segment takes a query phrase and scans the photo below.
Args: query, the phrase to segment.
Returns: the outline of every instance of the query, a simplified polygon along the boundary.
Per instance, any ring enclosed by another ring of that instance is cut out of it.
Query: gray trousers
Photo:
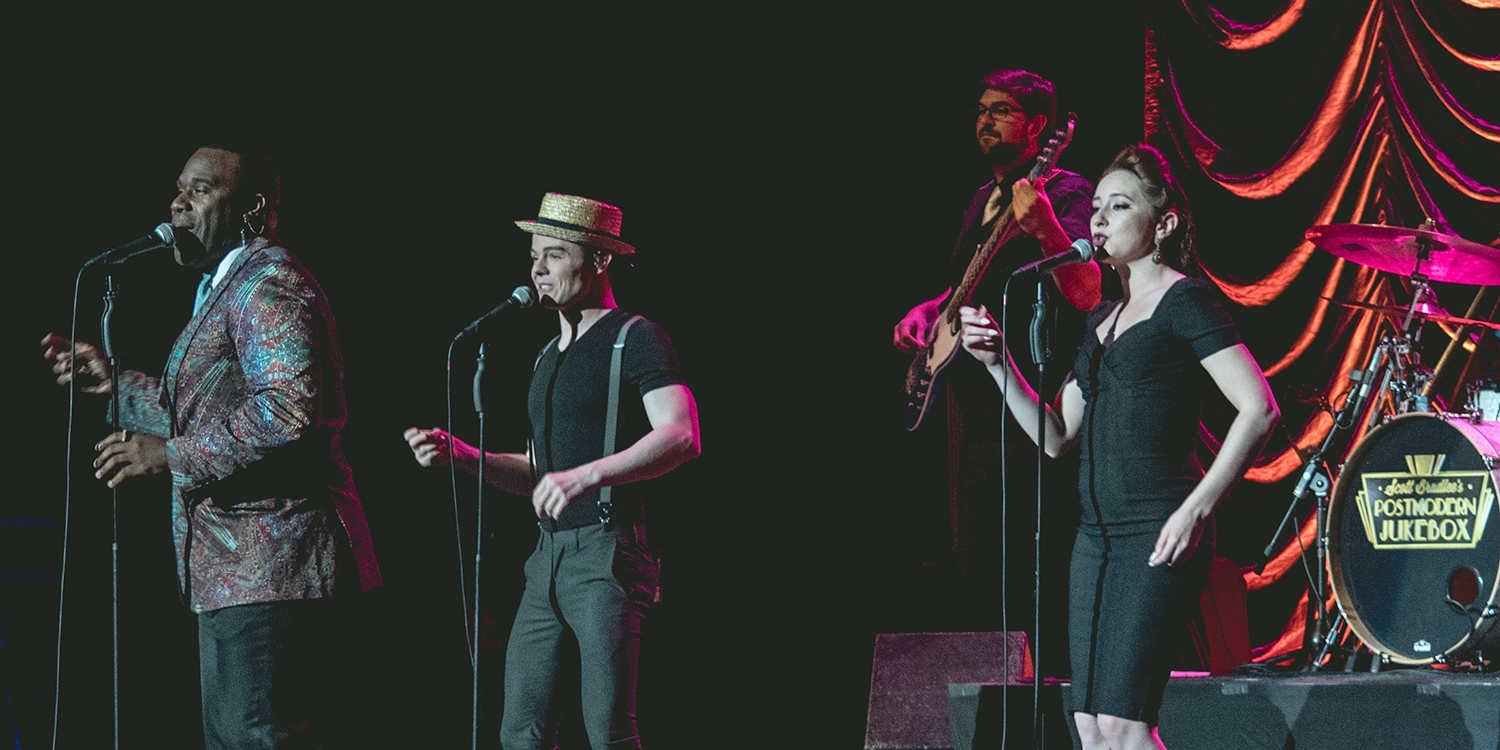
[[[641,524],[621,526],[608,530],[598,524],[578,529],[540,532],[537,547],[525,564],[525,587],[507,646],[501,740],[504,750],[539,750],[550,746],[557,723],[555,694],[563,663],[578,663],[583,723],[592,749],[640,747],[635,718],[636,684],[640,638],[644,619],[657,590],[657,569]],[[576,654],[564,654],[564,649],[576,649]]]

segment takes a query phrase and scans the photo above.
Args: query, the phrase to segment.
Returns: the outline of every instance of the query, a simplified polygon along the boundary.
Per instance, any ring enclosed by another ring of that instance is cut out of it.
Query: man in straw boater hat
[[[635,692],[639,639],[645,614],[657,591],[656,561],[646,542],[643,501],[652,494],[649,481],[700,455],[696,402],[681,374],[671,341],[656,323],[617,308],[609,271],[616,256],[634,254],[634,247],[620,240],[621,211],[614,206],[576,196],[547,193],[537,219],[515,222],[531,235],[531,278],[542,306],[558,312],[561,333],[539,354],[529,389],[530,446],[526,453],[485,453],[485,480],[505,492],[530,496],[541,527],[538,546],[525,564],[526,585],[507,647],[501,740],[506,749],[551,747],[548,720],[569,630],[576,638],[580,665],[583,720],[592,748],[639,747],[635,718]],[[452,462],[475,474],[481,457],[475,447],[453,438],[451,456],[443,430],[411,428],[404,433],[420,464],[434,467]],[[608,436],[607,424],[617,409],[617,433]]]

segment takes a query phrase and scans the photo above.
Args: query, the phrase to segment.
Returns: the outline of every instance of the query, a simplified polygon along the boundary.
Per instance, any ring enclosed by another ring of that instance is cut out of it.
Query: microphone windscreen
[[[522,285],[515,288],[512,293],[511,298],[518,307],[525,308],[529,308],[534,303],[534,299],[531,287]]]
[[[1095,252],[1095,248],[1090,240],[1086,239],[1077,239],[1072,243],[1071,247],[1079,256],[1083,262],[1087,262],[1093,259]]]

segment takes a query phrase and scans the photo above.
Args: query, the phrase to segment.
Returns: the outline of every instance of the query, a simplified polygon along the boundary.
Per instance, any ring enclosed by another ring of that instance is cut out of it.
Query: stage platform
[[[1252,676],[1176,677],[1169,682],[1161,714],[1160,735],[1170,750],[1285,750],[1290,748],[1378,750],[1500,750],[1500,675],[1456,674],[1426,669],[1404,669],[1375,673],[1263,674]],[[954,748],[998,748],[1001,685],[970,683],[949,685],[950,718]],[[1028,688],[1012,687],[1010,698],[1012,717],[1011,747],[1031,747],[1029,734],[1031,698]],[[1060,695],[1043,697],[1043,706],[1071,705],[1066,682],[1053,687]],[[1066,747],[1068,743],[1054,741],[1061,733],[1049,729],[1047,747]]]

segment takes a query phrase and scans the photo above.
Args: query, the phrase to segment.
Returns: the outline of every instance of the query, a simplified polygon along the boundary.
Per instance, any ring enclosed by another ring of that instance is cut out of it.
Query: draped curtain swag
[[[1333,305],[1326,298],[1399,305],[1410,298],[1404,279],[1344,261],[1316,248],[1301,236],[1309,226],[1333,223],[1384,224],[1414,228],[1429,219],[1437,231],[1500,246],[1500,0],[1148,0],[1145,46],[1145,136],[1169,156],[1191,197],[1203,269],[1235,305],[1246,338],[1280,395],[1303,385],[1330,395],[1322,407],[1282,403],[1287,433],[1247,475],[1255,483],[1276,483],[1296,472],[1333,426],[1325,403],[1342,404],[1351,370],[1363,367],[1389,322],[1377,315]],[[1494,320],[1500,295],[1494,288],[1435,284],[1441,300],[1452,312]],[[1260,574],[1245,574],[1250,590],[1263,589],[1297,566],[1315,539],[1311,517]],[[1461,387],[1461,357],[1443,357],[1434,392],[1450,403]],[[1267,657],[1295,650],[1301,644],[1303,615],[1295,612],[1281,638],[1266,650]],[[1460,354],[1475,348],[1479,335],[1446,327]]]

